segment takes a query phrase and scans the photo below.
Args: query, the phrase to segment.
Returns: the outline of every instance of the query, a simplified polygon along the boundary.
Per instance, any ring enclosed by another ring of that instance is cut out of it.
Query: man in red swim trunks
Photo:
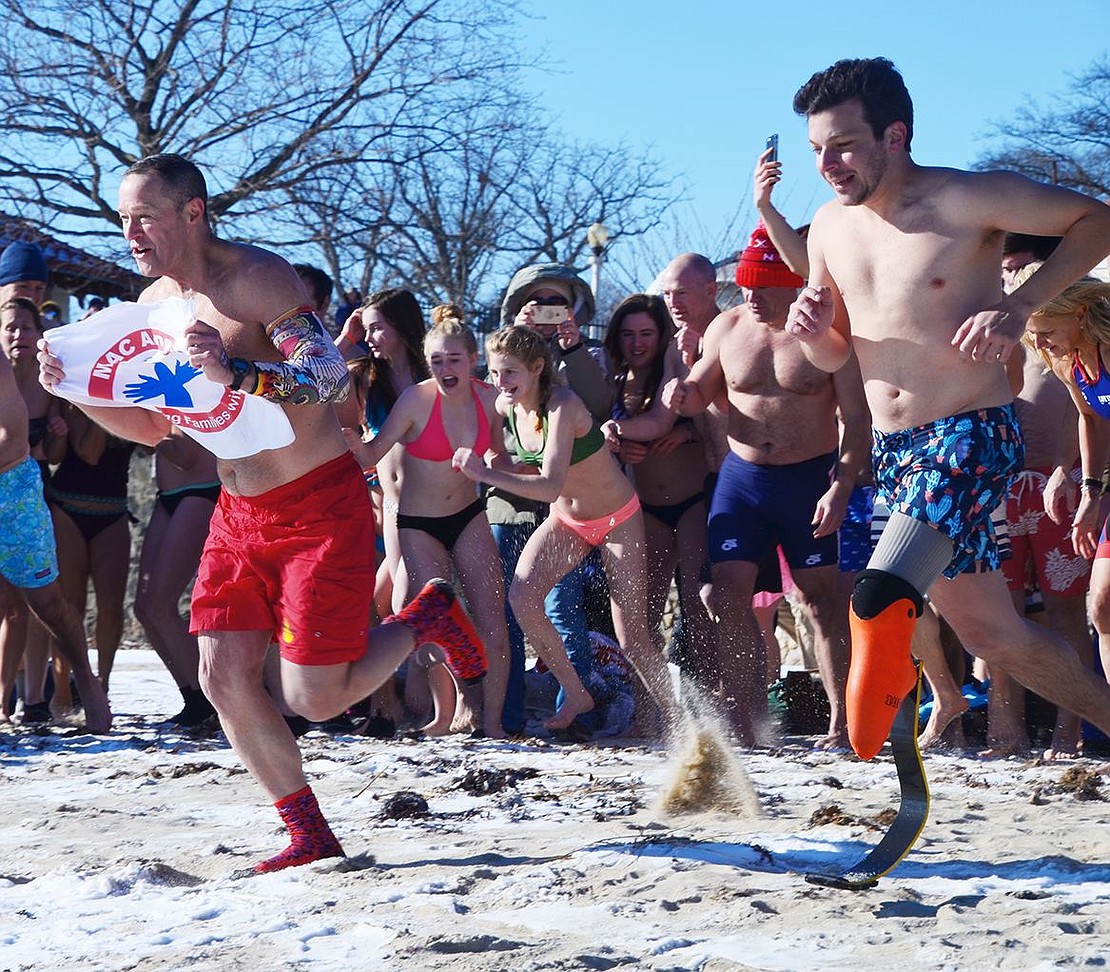
[[[310,307],[303,283],[289,264],[268,251],[216,238],[207,220],[207,189],[199,168],[178,155],[154,155],[138,162],[125,173],[118,196],[124,234],[140,272],[157,280],[140,297],[142,303],[187,295],[196,301],[197,319],[185,333],[192,364],[214,382],[281,404],[296,434],[290,446],[219,464],[223,491],[212,521],[193,596],[192,630],[199,635],[201,687],[216,708],[231,745],[274,802],[291,835],[289,848],[253,868],[259,873],[343,855],[305,779],[296,742],[283,718],[279,701],[312,721],[328,719],[376,689],[420,642],[439,642],[455,672],[465,680],[479,679],[486,669],[482,645],[446,581],[431,582],[406,609],[376,631],[368,652],[370,605],[373,593],[373,533],[369,501],[362,475],[346,447],[330,404],[346,394],[347,368]],[[153,446],[169,433],[171,424],[162,414],[138,408],[90,407],[85,410],[113,433]],[[62,379],[64,366],[43,342],[40,354],[41,380],[49,390]],[[269,645],[277,641],[281,657],[267,661]]]

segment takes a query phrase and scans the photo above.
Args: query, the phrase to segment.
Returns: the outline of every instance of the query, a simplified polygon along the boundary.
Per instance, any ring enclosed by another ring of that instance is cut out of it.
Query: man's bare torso
[[[825,205],[815,220],[824,261],[844,301],[874,423],[882,431],[894,431],[973,409],[1003,404],[1011,400],[1003,365],[966,360],[951,344],[952,336],[968,316],[996,304],[1002,298],[1000,270],[1002,232],[974,225],[969,204],[971,191],[965,174],[943,169],[922,169],[919,178],[905,188],[898,211],[884,218],[865,206]]]
[[[196,317],[219,331],[229,356],[274,363],[282,358],[265,332],[265,325],[296,306],[295,301],[279,297],[270,306],[258,294],[285,294],[286,274],[293,271],[264,251],[244,245],[216,242],[206,282],[196,289],[185,292],[177,282],[168,277],[161,278],[144,291],[140,301],[148,303],[172,297],[187,297],[196,300]],[[332,406],[325,404],[282,406],[295,434],[294,443],[280,449],[267,450],[245,458],[219,462],[219,478],[230,492],[242,495],[257,495],[294,480],[346,450]],[[261,313],[244,314],[242,308],[264,309],[272,315],[263,321]],[[257,317],[253,320],[241,321],[236,315]]]
[[[5,356],[0,355],[0,472],[5,472],[24,461],[29,454],[28,437],[28,411],[23,396],[20,391],[11,365]]]
[[[758,464],[776,465],[795,464],[838,449],[835,390],[832,376],[809,363],[793,335],[754,320],[749,308],[742,306],[725,313],[732,323],[720,346],[720,359],[727,388],[729,408],[728,429],[730,448],[743,459]]]

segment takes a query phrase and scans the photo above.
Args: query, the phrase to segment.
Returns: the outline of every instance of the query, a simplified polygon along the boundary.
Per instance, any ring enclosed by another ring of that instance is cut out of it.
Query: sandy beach
[[[666,970],[1016,969],[1101,968],[1110,963],[1110,839],[1106,822],[1110,769],[1095,759],[1064,765],[1017,759],[987,762],[954,753],[925,756],[933,794],[932,816],[913,853],[872,891],[846,892],[809,886],[803,873],[850,863],[878,839],[875,821],[896,805],[897,787],[889,757],[870,762],[812,751],[804,737],[788,737],[774,750],[738,755],[738,777],[717,774],[716,803],[732,808],[675,815],[662,807],[684,773],[680,748],[612,742],[590,747],[461,739],[383,741],[313,732],[302,739],[307,773],[349,857],[264,876],[243,878],[236,873],[284,846],[279,820],[218,732],[190,733],[158,725],[181,701],[153,652],[135,647],[120,653],[112,682],[116,724],[110,737],[92,737],[68,727],[0,729],[5,812],[0,850],[0,968],[7,970],[332,969],[506,970],[635,969]]]

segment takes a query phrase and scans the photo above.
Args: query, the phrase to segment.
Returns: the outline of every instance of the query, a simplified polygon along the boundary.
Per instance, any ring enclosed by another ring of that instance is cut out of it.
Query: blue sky
[[[746,204],[737,233],[745,236],[754,223],[750,201],[751,172],[768,134],[778,132],[785,178],[775,192],[779,208],[796,224],[807,221],[830,194],[815,173],[803,121],[791,109],[792,94],[814,72],[842,57],[886,55],[901,69],[915,103],[914,157],[921,164],[967,166],[986,150],[991,122],[1008,118],[1032,99],[1046,105],[1066,89],[1070,75],[1079,73],[1110,48],[1106,0],[988,3],[976,0],[873,4],[741,3],[736,0],[560,0],[536,3],[519,39],[523,56],[535,56],[545,48],[554,67],[528,81],[568,134],[589,140],[620,141],[650,151],[687,184],[689,201],[676,211],[677,234],[688,234],[690,249],[717,247],[738,206]]]

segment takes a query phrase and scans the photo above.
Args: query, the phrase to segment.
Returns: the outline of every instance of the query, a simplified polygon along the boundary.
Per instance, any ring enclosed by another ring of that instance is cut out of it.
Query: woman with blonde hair
[[[653,646],[647,623],[647,561],[643,519],[638,497],[606,444],[599,425],[576,394],[556,382],[549,343],[531,326],[513,325],[488,336],[486,346],[490,377],[498,392],[497,409],[507,420],[516,443],[516,467],[506,470],[497,460],[487,466],[478,449],[458,448],[453,464],[470,479],[551,505],[549,514],[529,538],[517,564],[508,595],[513,612],[527,638],[561,686],[561,702],[546,727],[552,730],[568,730],[577,718],[593,709],[595,700],[583,684],[543,606],[552,587],[594,548],[599,547],[610,589],[613,622],[620,646],[664,715],[669,715],[674,696],[664,658]],[[641,731],[651,721],[641,692],[637,720]]]
[[[1079,448],[1082,474],[1079,499],[1071,521],[1071,543],[1077,555],[1093,560],[1090,578],[1090,610],[1092,623],[1098,633],[1103,672],[1110,672],[1110,521],[1102,513],[1105,473],[1110,456],[1110,374],[1105,363],[1110,356],[1110,283],[1086,276],[1035,311],[1028,319],[1023,341],[1041,356],[1045,363],[1068,388],[1078,411]],[[1057,468],[1045,489],[1045,510],[1058,523],[1066,513],[1066,505],[1053,501],[1060,493],[1069,470]],[[1040,266],[1032,263],[1018,272],[1013,286],[1018,286]]]
[[[417,591],[432,578],[458,575],[474,622],[485,644],[488,666],[481,694],[482,723],[475,727],[492,739],[505,736],[501,723],[508,668],[508,639],[504,613],[504,589],[499,556],[481,500],[473,484],[453,470],[452,459],[458,448],[465,445],[479,455],[503,453],[500,418],[495,410],[496,391],[472,377],[477,345],[474,336],[453,313],[443,313],[424,338],[424,353],[432,377],[408,387],[396,401],[378,432],[365,441],[349,427],[344,430],[350,448],[363,467],[374,467],[397,445],[399,475],[404,484],[398,496],[396,523],[404,572],[410,590]],[[426,731],[440,733],[451,729],[453,712],[438,710]]]

